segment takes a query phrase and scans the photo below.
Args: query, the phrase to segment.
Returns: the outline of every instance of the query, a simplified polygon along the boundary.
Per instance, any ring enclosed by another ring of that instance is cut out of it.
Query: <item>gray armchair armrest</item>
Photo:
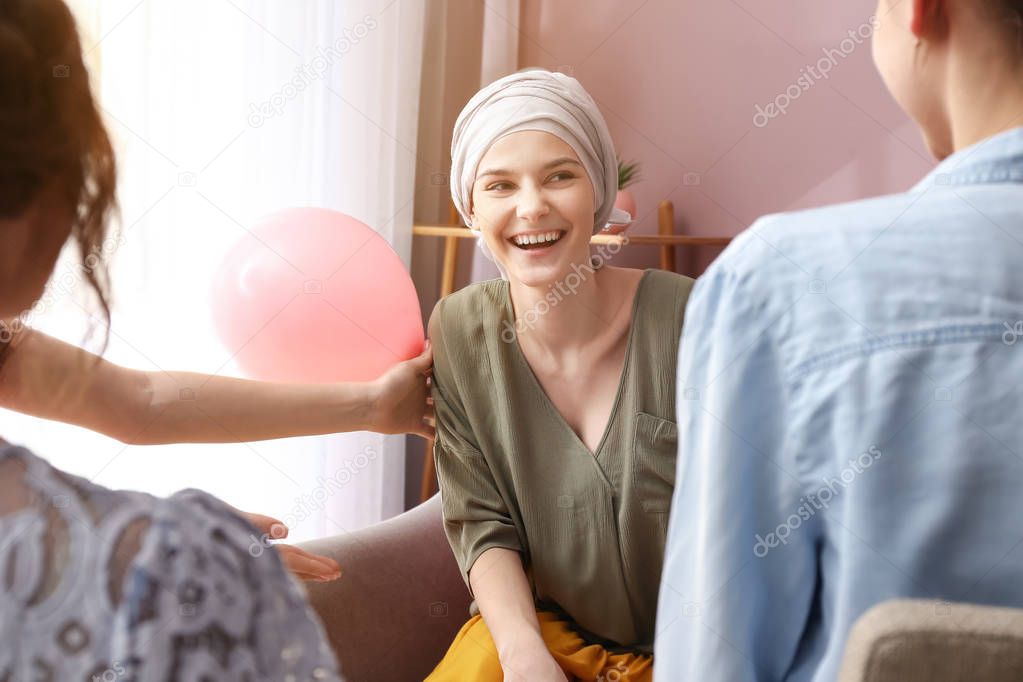
[[[982,680],[986,682],[1017,682],[1023,679],[1023,610],[924,600],[895,600],[880,604],[867,611],[855,624],[850,634],[839,678],[840,682],[950,682],[962,680]]]
[[[303,543],[304,549],[336,558],[342,568],[342,578],[330,583],[307,583],[309,600],[322,620],[340,663],[344,677],[351,682],[421,682],[443,656],[458,630],[468,619],[470,597],[443,531],[440,497],[436,496],[421,505],[392,519],[354,533]]]

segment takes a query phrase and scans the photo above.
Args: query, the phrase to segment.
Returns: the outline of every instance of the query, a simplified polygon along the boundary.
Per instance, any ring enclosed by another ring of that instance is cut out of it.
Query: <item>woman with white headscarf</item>
[[[607,127],[596,105],[575,78],[534,68],[502,78],[475,94],[458,118],[453,136],[451,187],[455,204],[503,275],[501,279],[474,284],[440,301],[431,318],[430,333],[435,353],[434,390],[438,434],[435,452],[448,538],[475,600],[470,618],[428,680],[649,680],[659,579],[676,458],[675,391],[676,356],[691,279],[667,272],[605,266],[608,251],[592,256],[589,241],[613,216],[617,182],[616,157]]]

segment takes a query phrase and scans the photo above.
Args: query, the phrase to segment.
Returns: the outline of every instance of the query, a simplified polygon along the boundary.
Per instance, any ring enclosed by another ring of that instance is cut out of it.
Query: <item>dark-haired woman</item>
[[[321,627],[287,568],[306,580],[337,577],[336,563],[295,549],[251,553],[253,531],[267,532],[272,519],[251,515],[248,521],[226,504],[198,490],[185,491],[166,499],[104,488],[56,469],[34,453],[0,440],[0,680],[338,680],[337,667]],[[359,429],[430,434],[426,375],[431,361],[429,351],[370,384],[329,387],[280,386],[180,373],[155,375],[123,369],[20,325],[20,317],[39,299],[63,244],[73,238],[87,267],[84,271],[109,320],[106,269],[97,260],[115,201],[115,163],[109,140],[94,103],[73,18],[62,0],[4,0],[0,5],[0,321],[0,406],[92,428],[128,442],[215,441],[224,439],[203,412],[242,439],[251,440]],[[179,383],[206,384],[193,402],[174,401]]]

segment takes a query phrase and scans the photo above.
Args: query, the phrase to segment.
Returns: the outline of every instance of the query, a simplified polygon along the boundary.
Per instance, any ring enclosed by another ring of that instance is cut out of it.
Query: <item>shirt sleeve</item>
[[[443,336],[440,303],[430,322],[430,336],[434,351],[433,390],[437,433],[434,448],[434,455],[442,503],[445,531],[466,583],[469,588],[469,570],[482,553],[496,547],[522,552],[523,547],[516,527],[486,459],[480,450],[455,385],[453,363],[459,359],[452,356]]]
[[[684,324],[678,364],[677,403],[679,433],[677,471],[659,599],[655,680],[781,680],[792,666],[811,610],[816,583],[816,552],[819,522],[804,498],[793,458],[786,452],[785,433],[791,416],[778,351],[771,334],[778,320],[745,279],[721,267],[713,267],[695,286]]]

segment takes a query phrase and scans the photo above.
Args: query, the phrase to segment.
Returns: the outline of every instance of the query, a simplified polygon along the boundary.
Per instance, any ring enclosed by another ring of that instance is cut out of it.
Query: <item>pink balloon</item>
[[[345,214],[320,208],[295,208],[277,212],[262,220],[228,252],[214,280],[213,301],[214,324],[222,341],[247,376],[263,380],[322,383],[372,380],[397,363],[417,356],[424,347],[424,332],[417,292],[405,267],[390,245],[367,225]]]

